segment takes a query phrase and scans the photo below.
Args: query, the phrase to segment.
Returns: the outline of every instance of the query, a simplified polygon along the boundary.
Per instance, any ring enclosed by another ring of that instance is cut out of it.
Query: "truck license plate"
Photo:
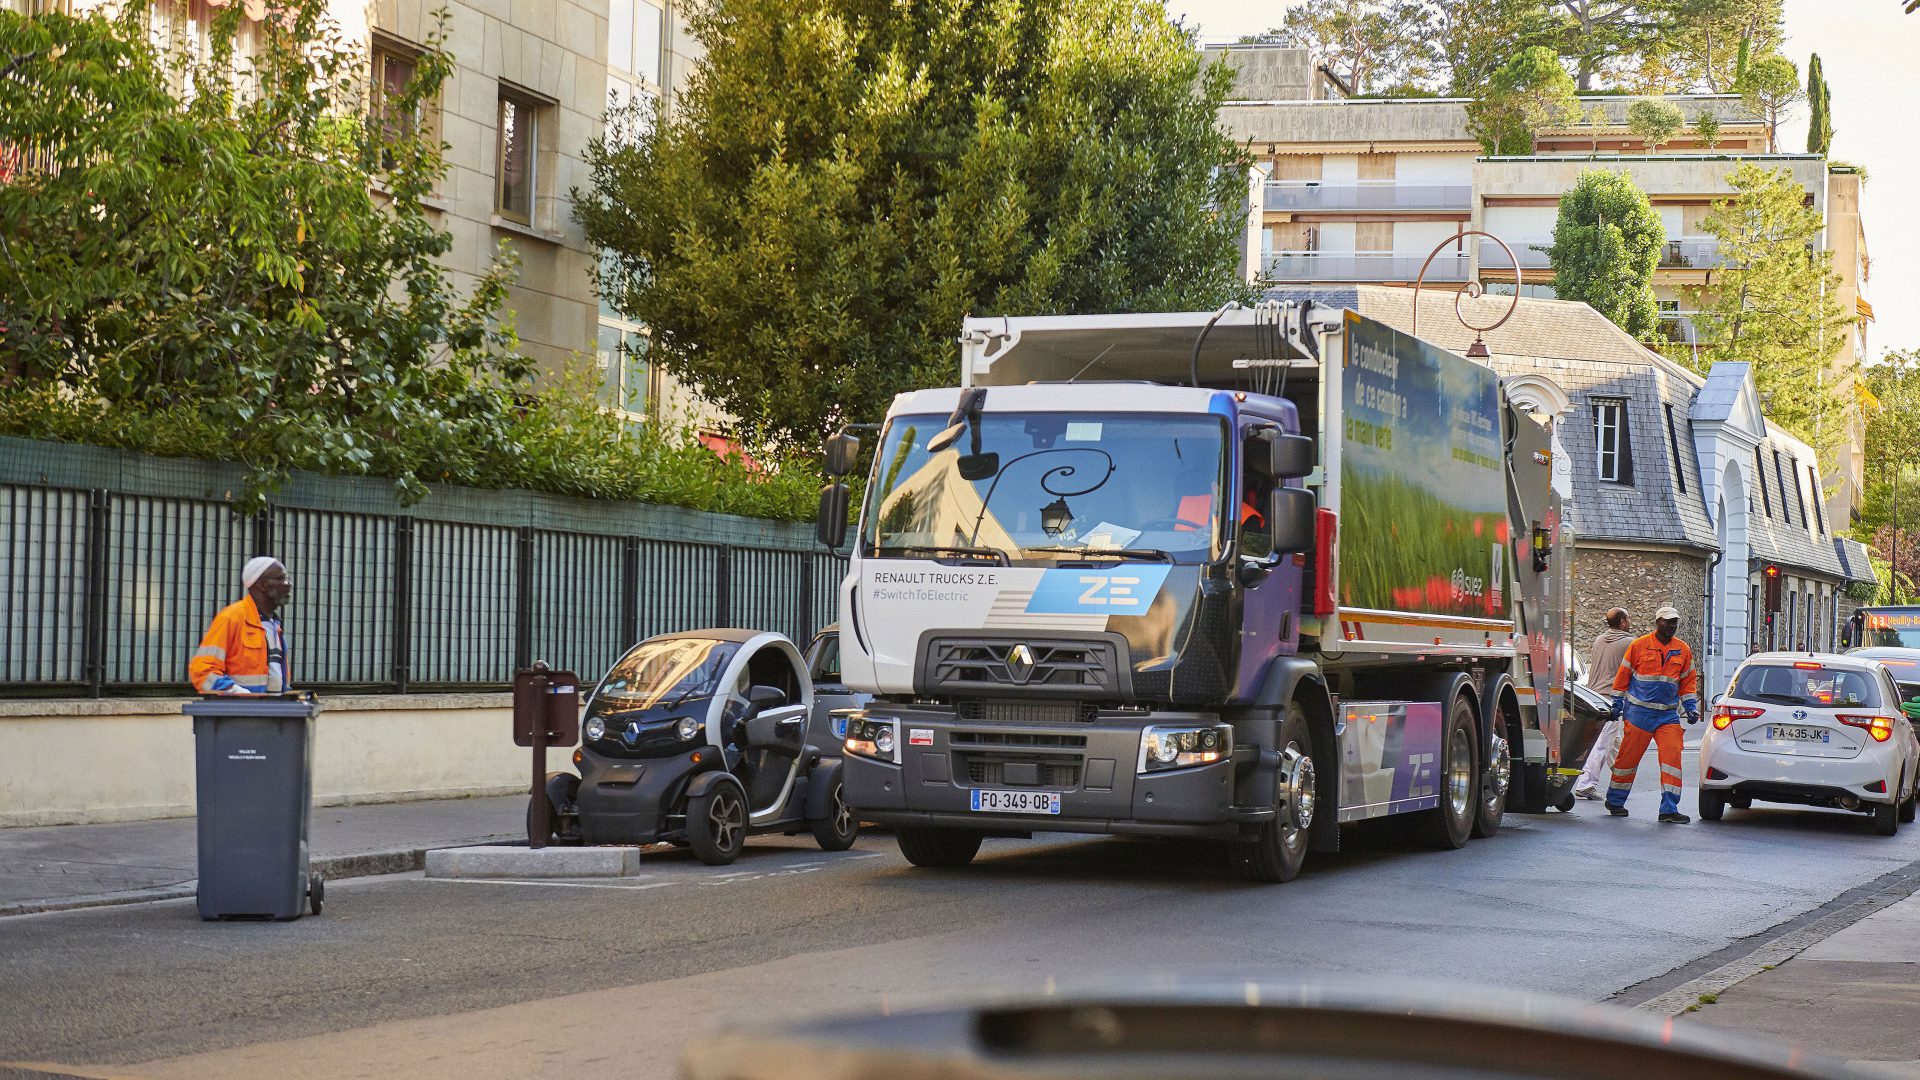
[[[1830,741],[1828,731],[1816,728],[1786,725],[1770,725],[1768,729],[1768,738],[1775,741],[1812,743],[1813,742],[1826,743]]]
[[[1014,791],[974,789],[971,793],[971,810],[978,812],[1043,814],[1059,815],[1061,811],[1060,793],[1056,792]]]

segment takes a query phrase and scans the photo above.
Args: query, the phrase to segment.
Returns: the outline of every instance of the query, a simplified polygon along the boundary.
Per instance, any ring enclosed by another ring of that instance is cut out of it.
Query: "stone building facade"
[[[1666,603],[1681,611],[1681,636],[1698,651],[1703,649],[1702,629],[1707,625],[1706,588],[1710,554],[1687,549],[1666,550],[1617,546],[1601,540],[1578,541],[1573,571],[1574,604],[1572,642],[1583,651],[1604,628],[1604,614],[1614,606],[1627,608],[1633,633],[1652,630],[1652,613]]]

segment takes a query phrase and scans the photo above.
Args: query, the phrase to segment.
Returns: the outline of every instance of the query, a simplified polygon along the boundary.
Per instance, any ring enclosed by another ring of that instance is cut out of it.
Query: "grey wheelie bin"
[[[311,743],[316,705],[311,699],[260,695],[207,698],[187,704],[183,711],[193,718],[196,746],[198,866],[198,909],[202,919],[239,918],[297,919],[308,906],[317,915],[322,908],[323,882],[309,871],[309,833],[311,794]]]

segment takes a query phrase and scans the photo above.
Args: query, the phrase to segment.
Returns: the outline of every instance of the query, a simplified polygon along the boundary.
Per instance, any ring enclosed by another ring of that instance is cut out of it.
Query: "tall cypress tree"
[[[1809,125],[1807,146],[1808,152],[1824,155],[1828,153],[1834,134],[1831,120],[1829,87],[1824,79],[1822,64],[1818,55],[1814,53],[1810,60],[1807,77],[1807,95],[1811,113]]]

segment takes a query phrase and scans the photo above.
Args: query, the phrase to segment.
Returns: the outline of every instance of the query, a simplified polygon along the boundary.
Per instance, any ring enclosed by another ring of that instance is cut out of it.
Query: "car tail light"
[[[1735,720],[1751,719],[1763,715],[1764,709],[1758,708],[1746,708],[1722,705],[1715,708],[1710,721],[1716,730],[1724,730]]]
[[[1877,715],[1860,715],[1842,714],[1835,718],[1842,724],[1866,729],[1874,741],[1883,742],[1889,739],[1894,728],[1895,718]]]

